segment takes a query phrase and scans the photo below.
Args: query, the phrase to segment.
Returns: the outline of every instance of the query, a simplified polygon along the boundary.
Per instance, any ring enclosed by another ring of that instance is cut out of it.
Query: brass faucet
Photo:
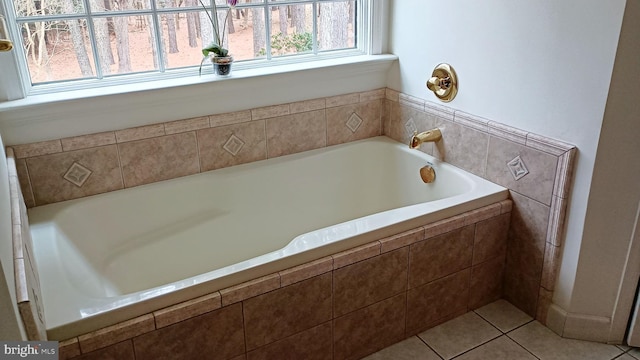
[[[427,142],[437,142],[443,137],[439,128],[435,128],[430,130],[419,133],[415,130],[409,144],[410,149],[415,149],[419,147],[422,143]]]

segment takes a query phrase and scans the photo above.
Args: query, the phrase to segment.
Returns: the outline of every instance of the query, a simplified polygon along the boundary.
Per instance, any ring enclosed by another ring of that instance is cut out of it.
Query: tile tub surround
[[[201,297],[61,342],[59,359],[109,357],[147,359],[170,355],[174,358],[198,358],[206,354],[215,359],[271,359],[275,358],[308,359],[358,359],[462,314],[490,303],[501,297],[507,237],[505,222],[512,208],[510,199],[489,206],[414,229]],[[449,266],[450,251],[463,257]],[[432,267],[425,265],[437,258]],[[483,255],[475,258],[476,249]]]
[[[16,165],[26,206],[31,207],[73,199],[222,168],[381,135],[383,130],[381,118],[385,88],[369,91],[251,109],[230,113],[212,115],[138,127],[27,144],[11,145],[16,155]],[[79,175],[81,182],[73,181]]]
[[[440,127],[444,139],[434,144],[425,144],[419,149],[433,156],[510,189],[510,196],[513,202],[508,240],[504,285],[505,298],[542,323],[546,323],[547,311],[550,305],[561,258],[565,227],[565,216],[572,180],[573,167],[577,149],[569,144],[501,124],[418,98],[387,89],[383,118],[384,135],[399,141],[408,142],[413,130],[424,131],[433,127]]]

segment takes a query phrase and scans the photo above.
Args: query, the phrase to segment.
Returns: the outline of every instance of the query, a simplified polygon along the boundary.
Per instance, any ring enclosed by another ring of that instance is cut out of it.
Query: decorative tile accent
[[[164,124],[156,124],[132,128],[121,130],[115,132],[117,142],[120,143],[151,138],[165,135],[165,131]]]
[[[201,171],[207,171],[230,166],[266,159],[265,120],[254,121],[205,129],[197,131],[197,138],[200,161]],[[241,143],[232,141],[234,136],[241,140],[244,144],[235,155],[223,147],[226,145],[240,144]]]
[[[32,157],[57,153],[62,152],[62,145],[60,140],[52,140],[40,142],[21,145],[15,145],[11,147],[15,150],[15,155],[17,159]]]
[[[520,180],[522,178],[528,174],[529,174],[529,170],[527,169],[526,165],[519,155],[515,157],[515,158],[507,163],[507,166],[511,174],[516,181]]]
[[[488,133],[488,128],[489,120],[470,114],[460,111],[455,111],[454,122],[466,127],[474,129],[480,131],[484,133]]]
[[[454,116],[455,112],[452,108],[442,105],[442,104],[429,101],[425,101],[425,113],[442,118],[449,121],[454,121]]]
[[[203,117],[200,117],[169,122],[164,124],[165,128],[165,131],[167,135],[185,132],[197,130],[207,128],[209,127],[209,119],[208,115]]]
[[[355,133],[363,122],[363,120],[354,112],[349,118],[345,125],[354,133]]]
[[[253,109],[251,111],[252,120],[258,120],[277,117],[291,114],[290,113],[290,109],[289,104],[284,104],[278,105],[269,106]]]
[[[324,109],[326,106],[326,102],[324,98],[316,99],[296,102],[289,104],[290,108],[290,113],[292,114],[311,111]]]
[[[405,124],[405,128],[407,133],[411,135],[418,130],[416,124],[412,116]]]
[[[399,103],[406,106],[422,111],[424,111],[425,105],[425,100],[409,95],[400,92],[399,97]]]
[[[245,144],[245,142],[241,139],[236,136],[237,135],[232,134],[224,145],[223,144],[223,149],[231,154],[231,155],[236,156],[240,151]]]
[[[246,111],[241,111],[229,113],[217,114],[209,116],[210,126],[215,127],[229,125],[234,124],[251,121],[251,110],[244,110]]]
[[[496,136],[524,145],[526,144],[526,139],[528,132],[509,126],[493,121],[489,121],[488,125],[488,129],[490,134]]]
[[[79,187],[82,187],[89,177],[93,172],[86,167],[76,162],[75,161],[63,176],[64,179]]]
[[[88,148],[94,147],[114,144],[116,143],[115,132],[111,131],[109,132],[105,132],[93,134],[79,136],[66,138],[61,139],[63,151],[69,151]]]

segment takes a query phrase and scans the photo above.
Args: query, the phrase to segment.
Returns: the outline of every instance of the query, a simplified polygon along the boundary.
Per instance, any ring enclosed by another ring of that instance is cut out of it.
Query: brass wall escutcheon
[[[437,65],[432,74],[432,77],[428,80],[426,85],[429,90],[433,91],[436,96],[439,99],[444,102],[449,102],[453,100],[457,94],[458,84],[458,79],[455,70],[448,64],[444,63]]]
[[[420,175],[424,183],[431,183],[435,181],[436,174],[435,171],[432,166],[428,165],[426,165],[420,169]]]

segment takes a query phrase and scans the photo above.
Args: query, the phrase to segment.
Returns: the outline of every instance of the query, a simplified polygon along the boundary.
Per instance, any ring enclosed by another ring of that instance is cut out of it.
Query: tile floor
[[[624,360],[640,360],[640,348],[631,348],[562,338],[525,314],[505,300],[499,300],[476,310],[469,312],[448,322],[384,349],[365,358],[367,360],[474,360],[478,359],[497,360]]]

